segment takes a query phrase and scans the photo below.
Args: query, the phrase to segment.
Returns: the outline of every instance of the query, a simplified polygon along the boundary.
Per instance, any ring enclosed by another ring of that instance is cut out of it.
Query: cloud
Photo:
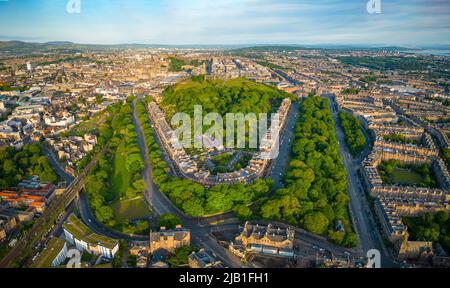
[[[410,43],[408,44],[450,43],[450,0],[381,0],[383,13],[378,15],[369,15],[366,10],[367,0],[221,0],[214,1],[204,0],[133,0],[118,0],[114,1],[96,0],[83,3],[83,14],[73,15],[49,13],[26,13],[21,10],[4,14],[0,9],[0,35],[20,35],[24,37],[33,37],[95,43],[113,43],[136,42],[170,44],[240,44],[285,43],[312,44],[316,43],[359,44],[367,43],[396,44]],[[41,10],[47,12],[58,6],[47,0],[41,0],[47,9]],[[39,0],[29,0],[24,3],[35,3]]]

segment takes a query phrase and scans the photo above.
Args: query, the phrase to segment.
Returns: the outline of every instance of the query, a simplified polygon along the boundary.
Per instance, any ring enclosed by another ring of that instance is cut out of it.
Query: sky
[[[286,44],[388,45],[419,46],[427,45],[450,44],[450,0],[380,0],[381,13],[368,13],[367,2],[376,0],[0,0],[0,41],[15,40],[34,42],[63,41],[91,44],[122,44],[126,43],[187,45],[200,44],[207,45]],[[71,1],[80,1],[81,13],[69,13],[66,6]]]

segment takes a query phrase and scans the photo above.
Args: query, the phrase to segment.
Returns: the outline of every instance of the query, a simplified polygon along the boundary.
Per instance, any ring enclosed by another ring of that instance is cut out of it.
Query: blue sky
[[[65,8],[69,0],[0,0],[0,40],[18,40],[38,42],[53,41],[71,41],[79,43],[104,44],[131,43],[158,44],[354,44],[383,45],[411,45],[450,44],[450,0],[381,0],[382,14],[368,14],[366,7],[368,0],[81,0],[81,14],[69,14]]]

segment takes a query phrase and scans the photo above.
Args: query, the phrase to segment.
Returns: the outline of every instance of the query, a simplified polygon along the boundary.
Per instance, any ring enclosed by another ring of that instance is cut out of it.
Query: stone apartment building
[[[181,225],[179,225],[173,230],[166,230],[165,227],[161,227],[160,231],[151,231],[150,236],[149,253],[153,254],[152,253],[160,249],[166,250],[172,253],[178,248],[184,246],[190,246],[190,231],[186,229],[183,229]]]
[[[201,250],[197,252],[193,252],[188,258],[189,266],[191,268],[224,268],[223,264],[203,249],[201,249]]]
[[[294,245],[294,239],[295,231],[289,228],[284,228],[276,227],[269,223],[267,226],[255,224],[251,224],[250,222],[246,222],[243,230],[240,235],[236,237],[235,241],[246,247],[253,245],[260,245],[286,249],[293,249]]]
[[[3,241],[7,236],[10,231],[16,227],[17,223],[15,218],[5,215],[0,215],[0,241]]]
[[[6,235],[7,237],[5,229],[1,226],[2,224],[1,219],[0,221],[0,242],[4,240],[5,238],[6,240]]]

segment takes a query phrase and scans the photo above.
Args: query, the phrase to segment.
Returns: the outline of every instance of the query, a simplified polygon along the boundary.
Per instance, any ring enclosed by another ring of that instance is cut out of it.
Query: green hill
[[[227,113],[236,113],[240,112],[245,114],[250,113],[267,113],[276,110],[283,98],[290,97],[291,95],[275,88],[264,84],[260,84],[246,79],[240,78],[229,80],[206,80],[195,78],[167,88],[163,95],[161,106],[169,120],[177,112],[185,112],[192,116],[194,111],[194,105],[202,105],[204,114],[211,112],[217,112],[223,116]]]

